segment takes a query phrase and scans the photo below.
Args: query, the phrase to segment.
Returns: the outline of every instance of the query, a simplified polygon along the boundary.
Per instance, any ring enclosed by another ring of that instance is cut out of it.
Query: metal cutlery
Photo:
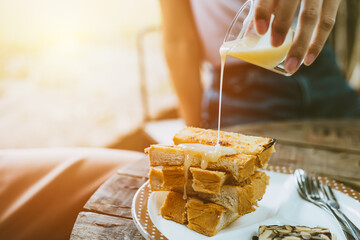
[[[340,206],[331,188],[327,185],[320,184],[317,178],[316,179],[317,183],[322,191],[324,196],[325,201],[327,201],[327,203],[334,211],[338,216],[342,218],[350,224],[352,228],[357,234],[359,237],[360,235],[360,229],[352,223],[352,221],[340,210]]]
[[[326,193],[321,190],[321,185],[319,181],[315,181],[306,174],[304,170],[300,169],[295,170],[295,175],[297,182],[297,189],[299,194],[303,199],[312,203],[323,209],[327,212],[335,217],[339,223],[347,239],[353,239],[360,240],[360,237],[355,228],[353,228],[353,224],[348,222],[345,218],[341,217],[341,214],[337,214],[337,210],[329,205],[327,199],[325,201]]]

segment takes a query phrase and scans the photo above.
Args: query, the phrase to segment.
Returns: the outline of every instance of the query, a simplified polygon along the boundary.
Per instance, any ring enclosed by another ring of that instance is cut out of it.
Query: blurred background
[[[0,148],[49,147],[110,147],[142,150],[148,144],[143,131],[144,123],[152,119],[177,118],[177,102],[172,90],[161,47],[161,17],[157,0],[138,0],[134,1],[116,0],[100,1],[96,0],[0,0]],[[339,61],[350,82],[356,89],[360,89],[360,37],[359,2],[343,0],[337,22],[330,40],[338,53]]]
[[[129,147],[129,142],[135,136],[137,140],[142,139],[139,132],[145,118],[155,117],[170,109],[172,112],[177,102],[172,91],[161,49],[161,35],[158,29],[161,17],[157,0],[138,0],[134,1],[116,0],[101,1],[97,0],[0,0],[0,148],[45,147]],[[149,105],[148,116],[144,116],[143,100]],[[153,93],[147,95],[142,92],[142,81],[145,81],[145,90]]]

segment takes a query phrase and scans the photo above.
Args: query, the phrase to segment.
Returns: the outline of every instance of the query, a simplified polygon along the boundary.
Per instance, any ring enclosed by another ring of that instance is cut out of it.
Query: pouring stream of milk
[[[217,142],[215,148],[219,148],[217,147],[220,146],[220,134],[221,116],[222,96],[223,79],[224,69],[226,57],[227,50],[220,48],[221,62],[221,70],[220,81],[219,98],[219,104],[218,121],[218,131]]]
[[[192,143],[188,144],[181,144],[179,145],[183,150],[185,154],[184,167],[185,172],[184,199],[187,197],[186,190],[188,173],[190,166],[200,160],[200,165],[202,169],[206,169],[209,163],[218,161],[223,156],[235,154],[238,152],[234,148],[221,146],[220,142],[221,114],[223,79],[226,56],[229,55],[268,69],[272,69],[282,61],[286,56],[292,42],[292,30],[289,31],[282,46],[275,48],[270,45],[270,29],[262,38],[256,38],[250,34],[242,38],[239,36],[243,36],[243,32],[240,33],[237,39],[223,43],[219,50],[221,58],[221,65],[219,97],[218,122],[217,141],[215,146],[211,145],[197,144]]]
[[[183,199],[187,199],[187,191],[186,191],[188,179],[188,172],[192,162],[194,158],[199,157],[201,158],[201,163],[200,165],[202,169],[206,169],[210,161],[211,162],[215,162],[221,157],[227,155],[236,154],[237,151],[235,149],[228,147],[224,147],[220,145],[220,136],[221,114],[222,94],[223,78],[224,68],[227,50],[228,49],[220,48],[221,62],[220,88],[219,93],[219,101],[218,124],[218,128],[217,141],[215,146],[206,145],[202,144],[182,144],[178,145],[183,149],[185,154],[184,167],[184,176],[185,180],[184,189]]]

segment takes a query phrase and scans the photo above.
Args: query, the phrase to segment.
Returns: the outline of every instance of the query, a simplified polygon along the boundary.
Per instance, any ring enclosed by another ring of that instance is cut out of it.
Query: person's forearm
[[[201,49],[192,15],[189,1],[167,0],[162,0],[160,1],[163,14],[164,48],[166,58],[174,85],[179,101],[181,114],[187,125],[192,126],[199,126],[201,121],[201,112],[202,88],[200,76]]]
[[[178,98],[180,107],[181,114],[188,126],[199,126],[201,119],[202,86],[200,81],[199,60],[199,51],[187,46],[187,43],[178,42],[165,45],[167,60],[170,72]]]

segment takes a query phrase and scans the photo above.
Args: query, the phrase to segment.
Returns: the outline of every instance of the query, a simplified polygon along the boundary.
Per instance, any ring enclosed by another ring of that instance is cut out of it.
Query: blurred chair
[[[157,26],[150,26],[139,32],[137,40],[138,60],[140,83],[141,98],[143,110],[143,124],[142,128],[151,140],[157,143],[172,144],[172,136],[186,125],[180,117],[179,119],[177,99],[172,86],[170,77],[164,55],[162,46],[162,34],[161,27]]]
[[[108,147],[113,148],[139,151],[143,152],[145,148],[154,143],[172,144],[172,137],[176,132],[185,126],[184,122],[179,118],[177,101],[176,96],[172,88],[171,80],[169,74],[162,47],[162,32],[160,26],[148,26],[138,32],[137,37],[138,71],[139,69],[139,89],[141,100],[143,120],[141,126],[135,131],[117,141]]]

